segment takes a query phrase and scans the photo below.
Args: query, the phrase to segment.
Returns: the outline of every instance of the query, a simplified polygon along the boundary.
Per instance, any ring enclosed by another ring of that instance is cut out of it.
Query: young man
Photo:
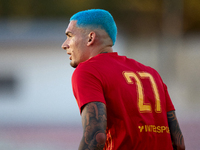
[[[70,55],[69,59],[71,60],[70,65],[75,68],[72,78],[72,83],[73,91],[79,107],[82,118],[82,122],[84,133],[79,146],[79,150],[104,150],[171,150],[176,149],[181,150],[185,149],[183,137],[175,115],[175,110],[168,93],[167,88],[157,71],[134,60],[123,56],[119,56],[112,48],[115,42],[117,33],[117,28],[112,16],[108,11],[97,9],[92,9],[76,13],[71,17],[70,22],[66,31],[67,38],[61,47]]]

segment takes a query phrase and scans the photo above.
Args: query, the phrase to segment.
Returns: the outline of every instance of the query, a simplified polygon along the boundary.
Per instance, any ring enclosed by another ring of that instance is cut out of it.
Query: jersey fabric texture
[[[72,75],[72,88],[81,113],[81,110],[84,105],[91,102],[101,102],[105,104],[107,108],[107,141],[103,150],[173,150],[167,119],[167,112],[170,111],[175,110],[167,90],[167,86],[163,82],[157,71],[134,60],[135,59],[130,59],[125,56],[120,56],[115,52],[112,53],[103,53],[91,58],[84,62],[79,64]]]

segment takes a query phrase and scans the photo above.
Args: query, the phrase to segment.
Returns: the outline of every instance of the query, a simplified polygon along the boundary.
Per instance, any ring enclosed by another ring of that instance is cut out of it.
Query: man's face
[[[70,65],[75,68],[77,67],[79,63],[86,61],[88,58],[89,60],[89,51],[87,51],[87,36],[84,32],[83,33],[84,29],[80,28],[77,27],[76,24],[77,21],[71,21],[69,24],[67,29],[66,30],[66,34],[67,38],[63,44],[62,43],[62,48],[68,52],[66,53],[70,55],[69,59],[71,60]]]

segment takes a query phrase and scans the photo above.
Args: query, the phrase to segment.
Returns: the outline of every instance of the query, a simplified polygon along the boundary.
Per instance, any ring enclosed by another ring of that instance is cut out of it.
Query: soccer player
[[[176,149],[181,150],[185,150],[184,140],[175,113],[175,109],[168,93],[167,87],[163,82],[157,71],[134,60],[124,56],[120,56],[111,48],[115,44],[117,33],[117,28],[114,19],[108,11],[100,9],[92,9],[79,12],[75,14],[70,18],[70,22],[66,30],[67,39],[61,47],[70,55],[69,59],[71,60],[70,65],[76,68],[72,76],[72,84],[73,92],[78,104],[82,118],[83,136],[79,146],[79,150],[135,150],[171,150]]]

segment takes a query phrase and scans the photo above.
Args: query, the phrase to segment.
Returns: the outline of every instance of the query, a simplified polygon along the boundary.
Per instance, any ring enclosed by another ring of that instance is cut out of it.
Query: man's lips
[[[72,60],[72,56],[70,54],[69,59]]]

